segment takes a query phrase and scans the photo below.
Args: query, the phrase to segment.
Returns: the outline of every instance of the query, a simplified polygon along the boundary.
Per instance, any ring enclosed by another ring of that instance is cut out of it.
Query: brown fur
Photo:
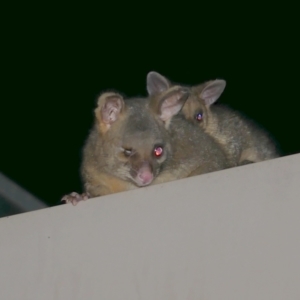
[[[185,91],[178,88],[173,88],[168,92],[149,99],[126,99],[121,109],[119,119],[113,124],[109,130],[103,130],[103,121],[101,115],[102,104],[101,99],[107,95],[100,96],[99,105],[96,110],[96,124],[87,141],[83,154],[82,173],[85,189],[92,197],[114,193],[132,189],[139,187],[132,176],[132,169],[138,170],[143,168],[143,164],[149,165],[154,177],[150,184],[156,184],[226,168],[228,165],[224,154],[210,137],[197,129],[191,124],[181,117],[176,115],[183,105],[186,98]],[[156,141],[164,146],[165,156],[159,159],[151,157],[151,151],[154,147]],[[133,144],[137,155],[132,157],[129,163],[119,149],[123,147],[132,147]],[[132,125],[133,119],[137,122]]]
[[[225,153],[231,166],[235,166],[253,162],[257,162],[278,157],[279,155],[274,143],[267,133],[253,122],[244,117],[239,113],[221,105],[216,106],[212,105],[221,95],[226,85],[225,80],[212,80],[196,86],[188,88],[190,92],[190,95],[182,109],[182,113],[185,118],[193,124],[197,125],[215,140]],[[161,85],[164,85],[164,89],[160,87],[160,90],[166,90],[173,86],[168,79],[155,72],[150,72],[153,81],[154,79],[156,88],[162,81]],[[200,122],[196,118],[198,113],[202,113],[202,118]],[[150,87],[149,94],[156,90]]]
[[[91,131],[84,147],[81,172],[85,193],[83,197],[75,192],[62,198],[67,202],[72,202],[75,206],[78,201],[87,199],[86,195],[93,197],[125,191],[148,185],[162,183],[190,176],[227,168],[228,164],[225,156],[213,139],[186,120],[181,116],[177,116],[188,96],[187,90],[180,87],[174,87],[167,92],[150,98],[123,99],[118,93],[105,93],[100,96],[95,111],[95,124]],[[163,148],[163,154],[159,157],[154,156],[154,151]]]
[[[244,164],[244,161],[254,162],[253,163],[275,158],[279,156],[275,144],[267,133],[256,124],[245,117],[241,114],[225,106],[221,106],[207,105],[201,96],[201,90],[203,89],[203,85],[191,89],[191,95],[187,105],[183,109],[183,113],[187,119],[191,120],[196,124],[201,127],[219,143],[223,148],[233,166]],[[195,118],[195,116],[199,110],[203,110],[203,120],[199,123]]]

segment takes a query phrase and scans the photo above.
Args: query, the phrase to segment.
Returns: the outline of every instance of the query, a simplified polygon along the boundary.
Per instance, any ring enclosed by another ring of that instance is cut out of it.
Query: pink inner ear
[[[167,79],[158,73],[153,71],[154,72],[149,72],[147,76],[147,90],[149,95],[157,95],[155,94],[161,93],[165,91],[170,87],[168,82]]]
[[[180,101],[182,95],[179,91],[179,93],[174,94],[164,100],[161,106],[161,119],[164,121],[166,121],[171,118],[178,113],[181,109],[184,103],[185,102]]]
[[[117,97],[109,97],[104,105],[102,109],[102,114],[103,122],[109,124],[110,124],[116,121],[119,115],[122,108],[122,106],[121,99]]]
[[[205,101],[205,104],[209,106],[210,105],[214,103],[221,95],[224,90],[225,86],[225,82],[221,81],[217,81],[210,84],[206,87],[205,87],[201,93],[200,97]]]

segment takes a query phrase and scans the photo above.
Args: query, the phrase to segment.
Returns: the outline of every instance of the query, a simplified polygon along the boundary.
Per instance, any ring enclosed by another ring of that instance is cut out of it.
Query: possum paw
[[[73,192],[69,194],[64,196],[61,200],[62,201],[64,201],[66,203],[72,203],[72,205],[76,206],[78,202],[83,201],[89,199],[89,195],[87,193],[79,194],[75,192]]]

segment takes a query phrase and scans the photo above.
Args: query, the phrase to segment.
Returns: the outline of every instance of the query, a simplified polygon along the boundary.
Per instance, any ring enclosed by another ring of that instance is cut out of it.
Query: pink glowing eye
[[[163,153],[163,148],[160,146],[158,146],[154,148],[154,154],[156,157],[160,157]]]
[[[202,121],[203,115],[203,114],[204,113],[200,112],[195,115],[195,119],[198,121]]]

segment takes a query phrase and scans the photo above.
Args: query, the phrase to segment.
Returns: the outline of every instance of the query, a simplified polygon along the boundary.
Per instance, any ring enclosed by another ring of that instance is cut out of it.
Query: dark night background
[[[146,96],[146,74],[153,69],[176,82],[192,85],[220,77],[227,81],[227,86],[219,101],[243,112],[263,126],[275,137],[284,155],[300,153],[299,120],[299,22],[293,15],[297,8],[269,7],[265,9],[247,5],[243,7],[230,6],[219,7],[213,3],[215,7],[178,7],[172,11],[170,7],[164,12],[159,5],[150,11],[146,2],[144,8],[136,6],[134,11],[114,4],[114,8],[103,7],[86,9],[77,5],[52,7],[23,4],[24,8],[16,5],[6,11],[2,28],[1,91],[1,146],[0,171],[49,205],[56,205],[64,194],[74,191],[81,191],[79,172],[81,149],[93,121],[93,111],[98,93],[110,89],[118,90],[127,96]]]

